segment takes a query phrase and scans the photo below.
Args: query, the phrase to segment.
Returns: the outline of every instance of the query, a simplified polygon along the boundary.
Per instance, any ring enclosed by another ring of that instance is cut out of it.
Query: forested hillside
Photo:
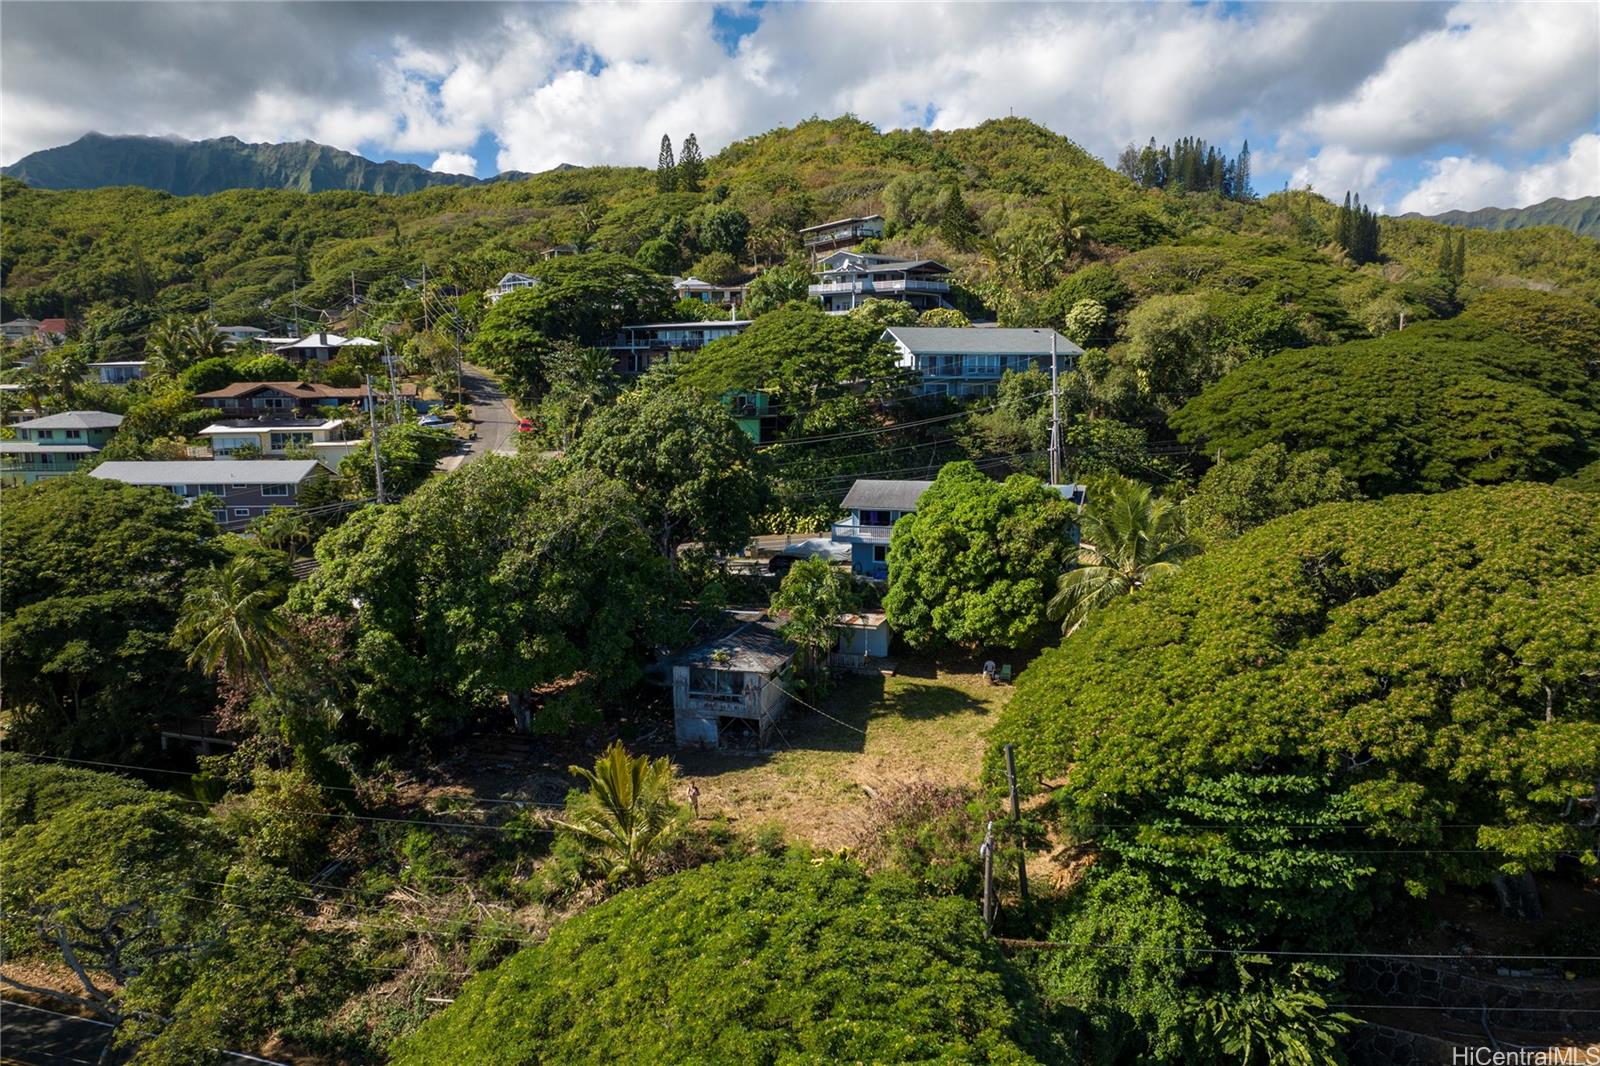
[[[150,304],[157,313],[213,311],[219,320],[270,325],[289,317],[296,288],[301,308],[333,308],[349,302],[351,287],[383,298],[426,266],[441,283],[476,291],[509,269],[527,269],[547,246],[566,243],[633,256],[645,249],[657,270],[687,269],[710,248],[700,229],[717,208],[739,209],[749,226],[732,253],[749,267],[775,263],[798,251],[797,228],[853,213],[882,212],[890,222],[889,249],[938,258],[954,267],[971,298],[1006,320],[1062,319],[1067,309],[1051,292],[1088,261],[1115,262],[1127,253],[1169,245],[1206,258],[1217,288],[1249,287],[1264,255],[1299,257],[1328,276],[1289,278],[1289,286],[1327,300],[1332,279],[1340,307],[1358,315],[1386,295],[1424,315],[1440,300],[1431,287],[1443,227],[1419,220],[1383,220],[1380,261],[1355,270],[1335,250],[1335,205],[1307,193],[1280,193],[1247,202],[1208,192],[1146,189],[1112,171],[1068,140],[1022,119],[995,120],[967,130],[878,132],[866,123],[846,118],[812,121],[738,142],[708,160],[702,190],[662,192],[648,169],[580,168],[470,187],[435,187],[399,196],[240,189],[203,197],[177,197],[138,187],[48,192],[4,181],[3,314],[86,317],[126,304]],[[1462,282],[1466,290],[1504,286],[1557,287],[1589,300],[1600,298],[1600,261],[1592,241],[1555,228],[1470,234]],[[1180,264],[1177,277],[1156,279],[1153,286],[1195,286]],[[1315,313],[1337,324],[1338,312]]]

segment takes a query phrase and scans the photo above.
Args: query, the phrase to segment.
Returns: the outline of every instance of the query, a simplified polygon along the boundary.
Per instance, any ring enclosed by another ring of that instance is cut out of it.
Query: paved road
[[[487,453],[515,454],[518,419],[512,405],[497,380],[487,371],[465,363],[462,368],[462,385],[470,401],[478,439],[467,441],[465,450],[441,460],[440,469],[450,471]]]
[[[100,1056],[111,1040],[111,1029],[106,1023],[39,1008],[6,999],[0,1006],[0,1061],[27,1066],[92,1066],[103,1062],[106,1066],[126,1062],[129,1054],[122,1051],[112,1051],[102,1060]]]

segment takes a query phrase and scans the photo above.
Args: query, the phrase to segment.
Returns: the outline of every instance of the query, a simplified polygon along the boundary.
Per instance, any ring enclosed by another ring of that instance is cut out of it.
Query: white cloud
[[[1373,210],[1381,212],[1385,209],[1382,203],[1374,199],[1373,191],[1378,187],[1380,174],[1391,163],[1387,156],[1364,155],[1336,145],[1326,146],[1294,168],[1291,175],[1291,185],[1296,188],[1310,188],[1332,199],[1340,199],[1345,191],[1356,191]]]
[[[434,161],[429,169],[443,173],[460,174],[471,176],[476,176],[477,163],[473,156],[463,152],[443,152]]]
[[[1534,204],[1554,196],[1569,199],[1600,193],[1600,134],[1588,133],[1569,143],[1564,155],[1540,164],[1512,169],[1491,160],[1474,157],[1449,156],[1430,164],[1430,175],[1400,201],[1399,211],[1433,214],[1452,209],[1472,210],[1485,207],[1514,207]]]

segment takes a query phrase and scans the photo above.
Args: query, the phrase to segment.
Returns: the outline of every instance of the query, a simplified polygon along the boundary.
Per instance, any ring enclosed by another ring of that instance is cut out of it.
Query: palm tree
[[[189,367],[207,359],[224,357],[227,353],[226,342],[209,318],[202,316],[190,320],[175,316],[169,316],[161,321],[150,333],[145,346],[149,375],[174,377]]]
[[[186,593],[174,634],[174,644],[191,649],[187,663],[237,686],[254,677],[271,693],[269,671],[282,655],[288,636],[288,625],[274,610],[285,594],[281,585],[273,580],[259,560],[241,554],[219,568],[213,568]]]
[[[1061,620],[1064,636],[1075,630],[1092,612],[1122,596],[1132,594],[1158,576],[1179,570],[1184,560],[1200,552],[1190,535],[1182,508],[1167,499],[1156,497],[1150,486],[1125,478],[1113,478],[1086,503],[1079,517],[1080,541],[1076,567],[1060,575],[1057,591],[1047,607],[1051,618]]]
[[[1092,236],[1089,228],[1092,222],[1084,208],[1071,197],[1063,197],[1052,205],[1052,221],[1055,228],[1057,241],[1069,256],[1077,254],[1082,251]]]
[[[565,821],[557,820],[557,825],[575,835],[602,866],[607,880],[639,881],[681,824],[681,809],[671,796],[676,770],[665,756],[652,761],[646,756],[630,756],[619,740],[615,742],[596,760],[593,771],[574,765],[568,769],[588,783],[589,792],[568,802]]]
[[[250,531],[254,533],[259,543],[267,547],[287,552],[292,558],[301,547],[308,545],[311,539],[311,532],[302,514],[287,508],[279,508],[259,517],[250,524]]]

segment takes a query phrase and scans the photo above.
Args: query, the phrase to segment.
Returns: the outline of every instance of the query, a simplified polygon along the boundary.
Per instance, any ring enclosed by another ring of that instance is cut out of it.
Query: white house
[[[361,337],[348,338],[326,331],[320,331],[273,349],[276,353],[293,362],[304,363],[313,360],[320,363],[330,362],[344,347],[379,347],[381,342]]]
[[[125,361],[101,361],[89,363],[89,367],[97,373],[99,382],[103,384],[120,384],[143,379],[147,362],[142,360],[127,360]]]
[[[333,467],[354,445],[343,441],[344,422],[338,419],[320,420],[280,416],[274,418],[221,420],[200,430],[198,435],[207,439],[215,458],[225,458],[242,449],[253,449],[262,457],[282,457],[290,448],[306,448]]]
[[[947,277],[951,271],[943,264],[930,260],[906,260],[896,256],[838,250],[817,262],[817,283],[808,287],[809,296],[821,301],[825,311],[842,314],[870,299],[885,299],[905,302],[920,310],[949,306],[947,299],[950,289]]]
[[[715,307],[736,308],[744,303],[749,286],[744,284],[728,285],[717,285],[692,277],[673,277],[672,282],[675,299],[693,299]]]
[[[495,303],[502,297],[519,289],[534,287],[540,283],[538,278],[526,274],[514,272],[507,272],[497,284],[488,290],[486,294],[491,305]]]
[[[894,326],[887,328],[881,338],[893,344],[899,356],[898,365],[916,372],[921,378],[924,395],[993,395],[1005,370],[1020,371],[1036,366],[1049,370],[1053,349],[1061,373],[1074,369],[1083,349],[1053,329],[972,327],[959,328]]]
[[[216,327],[217,332],[222,335],[226,344],[231,347],[242,342],[254,342],[263,340],[267,335],[266,330],[256,327],[245,325],[225,325]]]

